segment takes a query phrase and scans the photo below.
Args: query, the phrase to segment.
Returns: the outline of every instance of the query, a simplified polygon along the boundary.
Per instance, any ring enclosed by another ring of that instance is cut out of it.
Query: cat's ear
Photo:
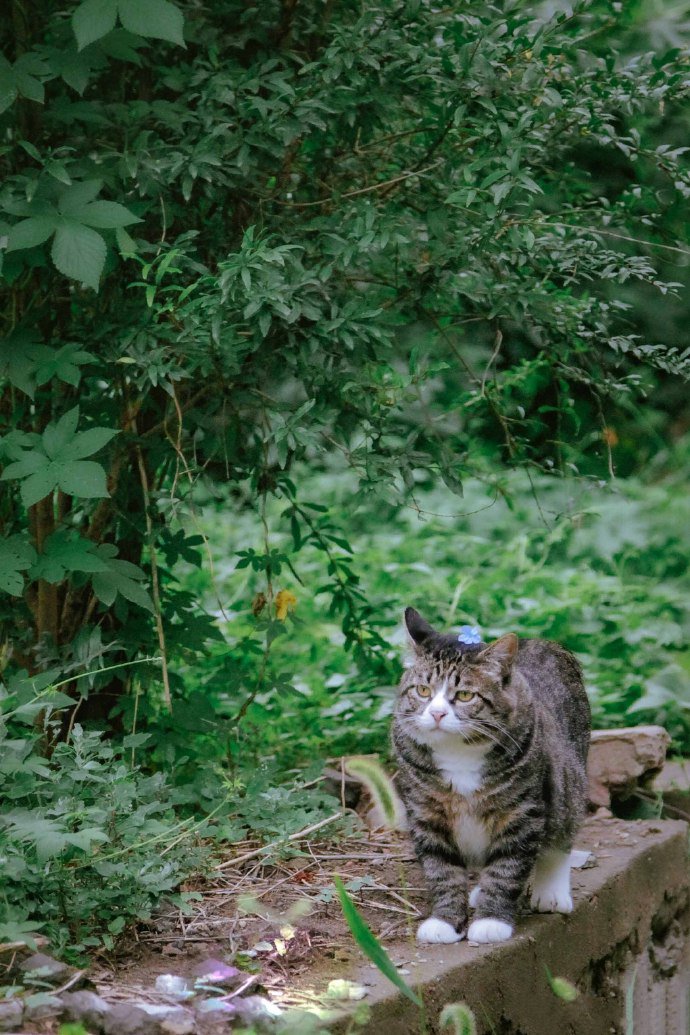
[[[414,608],[406,607],[404,614],[404,619],[406,628],[413,644],[417,649],[424,650],[430,638],[435,635],[436,631]]]
[[[478,662],[482,662],[491,661],[499,664],[504,677],[509,674],[516,656],[518,645],[518,637],[512,632],[501,637],[492,643],[474,658]]]

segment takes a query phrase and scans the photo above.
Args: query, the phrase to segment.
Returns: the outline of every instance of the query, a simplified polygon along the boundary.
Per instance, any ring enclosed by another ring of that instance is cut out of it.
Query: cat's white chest
[[[464,797],[470,796],[481,787],[485,758],[492,745],[476,745],[458,744],[456,737],[451,744],[445,744],[434,747],[433,752],[434,760],[437,767],[449,781],[452,787],[456,792]]]
[[[448,780],[456,793],[469,801],[459,809],[454,824],[455,839],[464,858],[471,865],[482,865],[486,857],[490,841],[489,833],[484,823],[473,811],[471,807],[472,796],[482,785],[485,760],[491,745],[467,745],[456,741],[436,746],[433,751],[435,764]]]
[[[490,840],[488,831],[481,819],[469,812],[463,812],[458,817],[454,825],[454,832],[457,844],[466,862],[472,865],[481,866],[485,861],[489,846]]]

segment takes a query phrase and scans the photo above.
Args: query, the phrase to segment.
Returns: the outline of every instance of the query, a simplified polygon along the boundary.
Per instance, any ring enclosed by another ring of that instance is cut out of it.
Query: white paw
[[[469,906],[474,909],[478,904],[482,894],[482,890],[480,885],[476,885],[472,890],[469,895]]]
[[[543,888],[534,890],[531,899],[531,909],[536,912],[571,913],[573,909],[573,902],[570,894],[559,888],[553,889]]]
[[[465,936],[458,933],[450,923],[432,916],[420,924],[416,936],[418,941],[428,943],[451,943],[459,941]]]
[[[512,937],[513,929],[512,925],[500,920],[491,918],[473,920],[469,928],[467,937],[469,942],[487,943],[504,941]]]
[[[557,850],[550,849],[542,853],[537,860],[532,881],[531,907],[534,912],[572,913],[573,905],[570,888],[570,876],[571,854]]]

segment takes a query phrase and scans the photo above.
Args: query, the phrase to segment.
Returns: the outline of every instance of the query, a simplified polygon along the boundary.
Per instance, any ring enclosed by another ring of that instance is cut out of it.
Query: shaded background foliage
[[[425,2],[261,3],[88,0],[59,7],[44,0],[12,0],[0,66],[2,288],[6,299],[0,354],[2,480],[0,565],[6,812],[2,820],[18,891],[23,866],[37,877],[3,918],[15,927],[45,915],[63,940],[83,950],[112,909],[140,912],[184,872],[181,856],[150,873],[143,829],[238,838],[250,829],[271,837],[320,813],[319,796],[280,786],[290,768],[327,754],[383,745],[387,708],[400,661],[389,643],[408,592],[427,600],[431,618],[558,637],[584,656],[599,722],[660,714],[687,747],[682,474],[686,469],[687,294],[687,54],[684,4],[472,4],[438,9]],[[117,903],[65,902],[65,866],[87,853],[84,886],[97,887],[116,852],[120,893]],[[115,760],[123,789],[106,810],[85,786]]]

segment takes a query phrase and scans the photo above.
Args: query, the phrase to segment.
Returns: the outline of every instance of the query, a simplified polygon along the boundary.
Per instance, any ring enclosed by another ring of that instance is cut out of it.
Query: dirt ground
[[[348,963],[362,959],[345,923],[333,886],[333,875],[341,876],[373,932],[384,942],[395,965],[412,969],[425,953],[414,941],[414,930],[428,907],[421,871],[414,860],[407,836],[377,831],[339,842],[303,842],[300,855],[269,866],[255,859],[219,870],[213,878],[185,887],[200,896],[186,917],[176,908],[161,912],[153,923],[139,929],[118,958],[95,965],[91,975],[99,993],[106,998],[149,998],[157,976],[168,972],[190,978],[196,965],[210,957],[236,963],[248,971],[247,980],[252,991],[263,991],[283,1006],[302,1002],[308,985],[318,995],[329,979],[344,976]],[[597,865],[597,859],[612,858],[640,838],[654,836],[654,824],[625,824],[610,818],[590,818],[575,846],[593,853],[587,865]],[[573,870],[573,898],[581,894],[582,874]]]
[[[154,920],[121,939],[116,955],[98,957],[88,972],[89,986],[110,1002],[137,1000],[153,1003],[170,1002],[154,989],[158,975],[173,974],[194,981],[194,968],[206,960],[217,959],[237,966],[244,972],[238,994],[262,994],[281,1006],[302,1006],[322,1000],[330,979],[346,977],[352,963],[361,964],[363,959],[346,925],[333,886],[333,875],[341,876],[373,932],[383,941],[394,963],[414,982],[414,968],[426,962],[424,947],[414,942],[414,930],[428,908],[421,871],[414,861],[407,836],[401,834],[363,831],[360,835],[341,840],[304,840],[292,847],[300,854],[269,864],[257,857],[244,858],[255,846],[243,845],[239,861],[225,860],[212,876],[184,887],[197,896],[186,914],[176,907],[162,908]],[[654,836],[654,823],[626,823],[608,817],[593,817],[584,827],[575,847],[592,852],[588,866],[623,853],[628,845]],[[573,894],[576,901],[582,893],[583,873],[573,870]],[[37,1032],[54,1032],[57,1026],[47,1021],[32,1028]]]

